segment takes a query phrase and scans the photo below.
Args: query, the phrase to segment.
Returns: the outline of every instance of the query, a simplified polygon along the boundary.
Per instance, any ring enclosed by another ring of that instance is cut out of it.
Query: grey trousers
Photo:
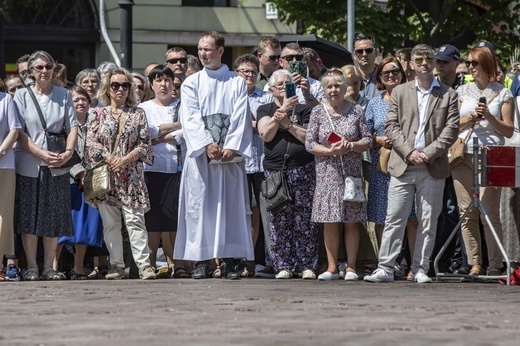
[[[432,177],[425,166],[410,166],[401,177],[391,177],[388,194],[388,207],[379,255],[379,262],[378,267],[392,274],[395,262],[401,250],[406,225],[413,203],[413,199],[416,198],[417,214],[419,224],[411,267],[414,274],[421,270],[427,274],[429,267],[429,259],[435,243],[437,220],[442,208],[443,195],[445,179],[436,179]]]

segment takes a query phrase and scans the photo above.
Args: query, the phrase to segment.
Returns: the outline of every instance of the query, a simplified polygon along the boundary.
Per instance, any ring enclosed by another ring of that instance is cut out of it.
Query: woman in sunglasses
[[[173,252],[173,247],[176,235],[179,191],[183,162],[183,156],[186,150],[181,133],[181,125],[179,117],[180,103],[180,89],[181,81],[170,68],[164,65],[158,65],[151,70],[147,78],[156,97],[139,105],[146,113],[154,154],[154,160],[153,165],[145,165],[145,180],[149,192],[151,209],[145,216],[145,221],[148,232],[148,242],[150,250],[151,265],[156,267],[157,252],[162,237],[162,247],[168,263],[168,268],[161,268],[158,272],[159,278],[179,277],[190,278],[189,272],[180,266],[174,269]]]
[[[380,246],[387,212],[387,202],[388,188],[390,180],[390,174],[381,172],[377,170],[380,158],[380,154],[381,146],[391,150],[392,145],[384,131],[384,127],[391,94],[394,88],[398,85],[406,82],[406,75],[398,59],[391,57],[385,57],[377,67],[375,72],[376,86],[377,90],[383,91],[382,94],[376,95],[368,104],[365,116],[370,131],[373,135],[373,145],[371,151],[371,170],[368,194],[368,202],[367,207],[368,221],[375,224],[376,235],[378,243]],[[415,240],[415,236],[418,226],[417,217],[414,211],[408,218],[407,231],[409,248],[412,259]]]
[[[52,84],[55,61],[46,51],[38,51],[29,56],[28,67],[31,75],[34,80],[34,84],[16,92],[14,100],[19,113],[22,126],[18,139],[19,147],[15,153],[17,177],[15,215],[15,231],[21,235],[27,261],[27,269],[21,274],[24,280],[38,280],[40,277],[38,269],[37,256],[38,238],[42,236],[44,252],[42,278],[48,280],[61,280],[65,276],[52,269],[59,236],[73,236],[73,228],[70,207],[69,168],[61,168],[72,156],[76,145],[78,124],[71,96],[68,90]],[[66,133],[66,145],[63,152],[50,152],[43,121],[48,132],[56,134]]]
[[[480,145],[489,146],[505,144],[505,137],[510,138],[514,131],[514,105],[511,91],[497,82],[497,60],[492,51],[486,47],[476,47],[470,50],[466,65],[469,69],[474,81],[457,88],[459,96],[460,126],[459,138],[467,139],[463,161],[451,169],[459,207],[460,216],[464,214],[472,200],[473,168],[473,138],[477,137]],[[482,267],[482,244],[479,226],[479,209],[474,206],[462,222],[461,228],[468,259],[468,263],[471,267],[469,275],[482,275],[486,273]],[[480,194],[481,201],[499,238],[502,239],[502,226],[500,216],[500,206],[501,188],[493,187],[480,187]],[[501,253],[487,222],[483,222],[485,236],[487,247],[489,265],[487,274],[491,276],[501,275],[503,260]]]
[[[118,68],[108,73],[103,79],[99,93],[99,101],[107,106],[90,115],[88,120],[87,147],[86,161],[89,166],[93,167],[99,164],[108,164],[113,178],[114,185],[111,191],[88,202],[97,205],[104,225],[104,240],[110,255],[111,269],[105,277],[112,280],[125,278],[122,235],[121,230],[121,218],[123,217],[129,236],[133,257],[139,269],[139,275],[143,280],[156,278],[155,270],[150,264],[147,232],[145,226],[144,215],[150,208],[148,192],[144,179],[143,163],[153,164],[152,148],[149,144],[149,132],[145,112],[140,108],[136,108],[136,97],[130,72],[123,68]]]

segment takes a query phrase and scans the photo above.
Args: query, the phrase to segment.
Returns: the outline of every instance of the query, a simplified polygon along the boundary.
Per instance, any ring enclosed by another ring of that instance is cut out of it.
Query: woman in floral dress
[[[356,272],[356,262],[360,236],[357,222],[366,222],[366,204],[362,202],[353,202],[343,201],[344,183],[346,176],[361,177],[361,153],[372,145],[372,137],[365,123],[363,111],[361,107],[350,101],[345,100],[344,96],[348,86],[347,81],[340,69],[331,69],[322,78],[322,84],[325,91],[326,103],[315,107],[312,112],[306,136],[306,149],[316,155],[316,187],[313,200],[312,221],[324,223],[324,239],[328,262],[328,269],[317,278],[321,280],[337,280],[339,276],[336,264],[338,255],[339,241],[339,229],[340,223],[344,223],[345,237],[345,246],[347,250],[348,264],[345,276],[345,281],[354,281],[358,279]],[[336,133],[341,139],[336,142],[328,139],[332,132]]]
[[[150,209],[149,197],[144,178],[143,162],[151,165],[153,161],[152,150],[150,143],[148,126],[145,113],[142,108],[136,108],[136,98],[130,73],[122,67],[112,71],[106,76],[101,85],[99,98],[101,103],[107,105],[99,111],[90,115],[88,121],[87,146],[87,161],[91,167],[103,162],[110,166],[110,170],[114,178],[114,186],[111,191],[88,202],[97,205],[100,212],[104,227],[104,239],[110,254],[111,269],[105,279],[120,279],[125,278],[121,226],[121,216],[123,217],[129,236],[133,257],[139,269],[141,279],[156,279],[155,270],[150,264],[147,232],[144,221],[144,213]],[[120,139],[116,139],[120,127]],[[114,153],[112,146],[116,146]]]

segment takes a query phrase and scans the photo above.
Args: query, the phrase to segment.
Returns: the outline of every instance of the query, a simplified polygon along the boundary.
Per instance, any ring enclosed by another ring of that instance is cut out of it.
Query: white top
[[[428,90],[422,91],[418,84],[417,79],[415,80],[415,84],[417,95],[419,115],[418,127],[417,133],[415,139],[415,149],[420,151],[424,150],[425,146],[424,134],[426,122],[425,121],[428,104],[431,93],[434,87],[440,87],[439,82],[434,78]]]
[[[54,133],[59,133],[64,129],[70,129],[71,127],[78,126],[78,122],[70,93],[67,89],[57,86],[53,86],[52,91],[48,96],[38,97],[43,103],[40,107],[46,122],[47,130]],[[18,89],[14,96],[14,102],[20,116],[20,120],[23,131],[28,135],[37,146],[43,149],[47,149],[46,138],[40,118],[36,107],[27,89],[28,88]],[[47,166],[42,160],[17,145],[15,152],[16,172],[23,176],[37,178],[40,166]],[[60,175],[69,173],[70,168],[52,169],[52,175]],[[34,86],[31,87],[34,92]]]
[[[154,158],[153,165],[144,164],[144,171],[149,172],[175,173],[181,170],[181,167],[178,167],[178,163],[182,163],[182,157],[180,162],[178,161],[177,150],[177,146],[167,143],[158,143],[151,148],[153,148]],[[159,105],[152,100],[150,100],[138,105],[145,111],[148,124],[151,140],[158,138],[159,128],[161,124],[174,122],[174,116],[179,100],[176,100],[168,106],[163,106]],[[176,136],[176,141],[180,142],[182,152],[184,156],[186,151],[185,143],[179,137],[181,136]]]
[[[14,129],[20,129],[21,125],[18,118],[18,114],[13,101],[11,95],[1,92],[0,93],[0,146],[7,136],[10,131]],[[14,151],[11,147],[11,149],[7,150],[5,155],[3,156],[0,155],[0,169],[15,169],[15,160]]]
[[[259,134],[253,133],[251,152],[251,159],[246,159],[245,164],[246,173],[250,174],[251,173],[263,172],[263,166],[262,164],[264,156],[264,143]],[[257,120],[257,110],[260,105],[262,105],[274,102],[274,99],[271,93],[265,92],[256,87],[255,88],[252,93],[248,95],[249,106],[254,120]]]
[[[457,89],[459,95],[460,109],[460,118],[467,116],[475,111],[480,97],[485,97],[489,101],[500,90],[499,94],[488,104],[489,112],[497,118],[500,118],[502,104],[513,97],[510,89],[504,87],[497,82],[490,83],[481,94],[475,83],[471,83],[463,85]],[[475,125],[471,137],[469,138],[465,147],[465,153],[473,153],[473,138],[477,137],[479,141],[479,145],[505,145],[505,137],[498,134],[485,118]],[[459,133],[459,138],[465,138],[470,128],[468,127]]]

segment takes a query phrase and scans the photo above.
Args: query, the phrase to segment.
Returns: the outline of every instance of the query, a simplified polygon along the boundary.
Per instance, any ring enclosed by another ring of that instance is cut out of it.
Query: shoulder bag
[[[93,199],[109,192],[112,190],[113,186],[112,178],[109,165],[104,162],[102,162],[91,169],[87,171],[84,177],[84,190],[85,200],[89,201]],[[118,125],[118,129],[116,137],[112,144],[112,149],[111,154],[114,155],[117,149],[121,134],[128,115],[126,112],[123,112],[120,117]]]
[[[380,151],[380,155],[378,164],[376,168],[379,172],[387,174],[388,172],[388,163],[391,152],[391,149],[386,148],[381,146]]]
[[[464,153],[466,144],[472,133],[474,128],[475,124],[473,124],[464,138],[457,137],[456,141],[453,143],[448,152],[448,158],[450,166],[453,169],[464,160]],[[491,103],[496,96],[498,96],[502,89],[496,92],[490,100],[488,100],[487,105]]]
[[[345,175],[343,200],[351,202],[365,202],[366,199],[364,189],[364,182],[363,175],[362,162],[360,162],[360,168],[361,176],[357,177],[347,176],[345,170],[342,155],[339,156],[342,168],[343,175]],[[333,131],[335,132],[335,127],[332,121],[330,114],[327,109],[325,104],[322,105],[327,115],[328,119]]]
[[[41,109],[39,104],[30,85],[27,88],[28,92],[32,99],[35,105],[37,111],[40,118],[41,123],[44,130],[47,144],[47,150],[59,154],[65,152],[66,148],[67,140],[67,134],[64,128],[61,133],[55,133],[47,131],[47,125]],[[64,168],[71,167],[81,162],[81,159],[75,149],[74,149],[72,153],[72,157],[65,163],[59,168]]]
[[[261,184],[261,192],[265,199],[267,212],[275,212],[293,201],[286,179],[287,160],[289,156],[289,152],[290,142],[288,141],[283,163],[282,170],[273,173],[264,180]]]

